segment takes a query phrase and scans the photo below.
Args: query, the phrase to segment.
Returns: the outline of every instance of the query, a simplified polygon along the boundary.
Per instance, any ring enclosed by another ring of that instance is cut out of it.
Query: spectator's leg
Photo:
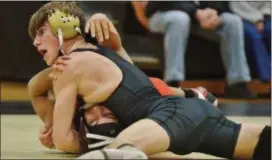
[[[271,21],[270,17],[265,19],[264,34],[263,32],[264,36],[263,34],[264,41],[270,57],[271,57]]]
[[[229,13],[221,13],[220,17],[223,27],[219,30],[220,40],[220,47],[224,65],[226,69],[227,75],[227,81],[228,85],[226,89],[226,97],[237,98],[249,98],[253,97],[252,93],[247,89],[246,82],[251,81],[251,78],[247,61],[244,48],[244,37],[243,24],[241,18],[236,15]]]
[[[153,15],[149,20],[149,27],[152,32],[163,33],[164,35],[165,62],[164,80],[170,85],[175,86],[177,85],[177,82],[184,80],[185,76],[184,61],[185,50],[189,33],[190,27],[190,18],[188,14],[184,12],[180,11],[170,11],[166,12],[158,12]]]
[[[244,24],[245,40],[246,48],[248,56],[254,60],[254,65],[255,65],[259,76],[261,80],[266,81],[270,80],[271,76],[271,69],[270,58],[265,46],[263,42],[261,34],[259,33],[258,32],[253,24],[249,22],[245,21]]]

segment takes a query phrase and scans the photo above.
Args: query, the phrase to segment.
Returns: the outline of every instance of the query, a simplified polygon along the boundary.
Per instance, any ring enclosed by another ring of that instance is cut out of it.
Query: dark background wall
[[[33,46],[31,40],[28,35],[28,23],[31,16],[38,8],[42,6],[45,2],[35,1],[30,1],[26,2],[20,1],[7,1],[5,2],[0,2],[0,17],[2,21],[0,27],[0,79],[16,81],[27,81],[37,72],[46,67],[42,59]],[[163,58],[164,54],[163,47],[163,39],[162,35],[156,35],[149,33],[143,29],[136,19],[130,4],[129,2],[97,2],[86,2],[84,10],[91,13],[101,11],[110,15],[117,23],[116,25],[122,37],[124,45],[130,55],[133,56],[141,55],[158,58],[161,61],[157,67],[138,64],[142,69],[148,73],[149,69],[152,68],[151,72],[155,71],[160,73],[161,76],[163,69]],[[186,54],[186,79],[224,79],[225,72],[223,66],[220,56],[219,48],[219,44],[217,41],[209,40],[198,35],[191,33],[191,34]]]
[[[28,24],[30,17],[44,2],[29,2],[17,1],[19,2],[11,1],[7,1],[5,2],[0,2],[0,17],[2,21],[0,29],[1,34],[0,53],[0,78],[6,80],[22,80],[24,81],[28,79],[40,70],[46,66],[32,44],[32,40],[28,37]]]

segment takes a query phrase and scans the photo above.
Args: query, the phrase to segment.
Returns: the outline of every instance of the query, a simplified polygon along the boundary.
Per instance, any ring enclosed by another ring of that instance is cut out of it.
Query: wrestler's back
[[[100,46],[96,49],[85,46],[79,47],[75,48],[70,55],[72,57],[68,65],[66,70],[72,69],[69,74],[75,75],[78,98],[79,105],[82,106],[87,103],[89,105],[96,105],[97,103],[101,103],[115,114],[121,124],[125,127],[148,115],[150,110],[154,110],[155,103],[160,103],[161,100],[159,100],[161,96],[157,90],[156,90],[146,74],[144,74],[141,70],[125,60],[112,50]],[[63,74],[68,71],[64,70]],[[83,98],[83,101],[80,99]]]
[[[104,57],[94,52],[90,51],[85,51],[83,52],[74,52],[70,54],[71,58],[68,65],[72,71],[68,71],[73,73],[76,78],[73,78],[77,84],[78,88],[78,95],[81,95],[84,101],[89,104],[95,104],[100,103],[106,100],[115,90],[118,86],[122,80],[122,74],[121,70],[117,67],[115,63]],[[56,81],[53,85],[57,85]]]

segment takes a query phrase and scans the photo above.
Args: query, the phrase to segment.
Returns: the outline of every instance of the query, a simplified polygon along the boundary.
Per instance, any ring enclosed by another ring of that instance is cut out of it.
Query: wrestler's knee
[[[32,78],[28,81],[27,87],[28,95],[32,97],[34,97],[35,93],[34,91],[37,84],[34,77]]]

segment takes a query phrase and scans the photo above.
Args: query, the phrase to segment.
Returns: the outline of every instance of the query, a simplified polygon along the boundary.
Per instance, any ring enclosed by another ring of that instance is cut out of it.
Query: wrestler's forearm
[[[181,88],[173,87],[169,87],[174,95],[178,96],[185,97],[185,93]]]
[[[67,138],[65,142],[65,147],[59,148],[57,149],[62,149],[60,150],[69,153],[84,153],[88,151],[88,144],[86,138],[86,134],[84,124],[82,124],[84,123],[80,124],[80,130],[79,132],[72,127],[68,134]]]
[[[127,54],[126,50],[122,47],[117,51],[115,52],[119,53],[117,54],[126,60],[127,61],[133,64],[134,64],[132,60],[128,54]]]
[[[51,72],[52,71],[51,68],[47,68],[41,71],[33,77],[31,79],[28,83],[27,90],[28,88],[28,93],[31,99],[32,105],[34,109],[38,115],[42,120],[45,124],[50,125],[52,124],[53,107],[53,103],[49,100],[47,94],[49,89],[50,90],[52,87],[52,82],[49,78],[48,76]]]
[[[76,130],[72,129],[71,130],[68,134],[65,144],[64,148],[58,148],[61,150],[65,152],[72,153],[84,153],[82,152],[86,151],[86,145],[84,145],[82,140],[79,134]]]
[[[59,84],[58,82],[55,87],[54,85],[55,90],[56,100],[54,105],[53,118],[53,131],[52,136],[55,147],[59,150],[70,153],[80,153],[82,150],[81,141],[79,132],[75,131],[74,128],[74,124],[73,122],[75,114],[77,111],[76,102],[77,104],[77,84],[73,81],[66,81],[72,73],[68,72],[69,76],[62,79],[62,77],[61,76],[58,80]]]
[[[47,95],[47,91],[51,89],[52,89],[52,81],[49,77],[49,75],[52,71],[52,69],[50,68],[46,68],[38,73],[34,76],[32,77],[28,83],[27,87],[28,93],[30,97],[34,97],[43,95]]]
[[[48,127],[52,126],[53,120],[53,103],[49,100],[47,96],[35,96],[37,97],[32,97],[31,100],[32,105],[35,111],[40,118],[45,124]]]

